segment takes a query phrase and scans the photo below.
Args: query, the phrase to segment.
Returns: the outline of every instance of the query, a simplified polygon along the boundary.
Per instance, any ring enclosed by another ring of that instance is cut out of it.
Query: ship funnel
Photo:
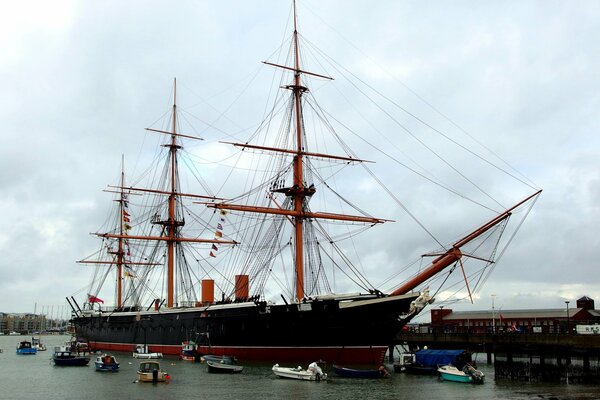
[[[201,289],[202,291],[201,296],[202,304],[206,306],[211,304],[214,303],[214,280],[210,279],[203,279],[201,283]]]
[[[235,275],[235,297],[236,301],[247,301],[249,294],[249,275]]]

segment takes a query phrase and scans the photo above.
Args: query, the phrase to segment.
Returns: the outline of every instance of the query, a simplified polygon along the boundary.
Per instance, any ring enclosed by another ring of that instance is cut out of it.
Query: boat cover
[[[417,363],[426,366],[430,366],[435,367],[441,365],[453,364],[458,357],[466,351],[464,350],[435,350],[423,349],[425,350],[420,350],[415,353],[415,359]]]

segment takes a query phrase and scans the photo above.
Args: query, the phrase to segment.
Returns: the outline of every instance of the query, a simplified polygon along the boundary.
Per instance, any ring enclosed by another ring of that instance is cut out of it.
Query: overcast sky
[[[177,77],[183,107],[187,104],[190,115],[208,119],[219,132],[234,132],[242,140],[262,118],[267,93],[249,79],[266,68],[259,62],[269,59],[289,35],[290,1],[226,1],[52,1],[4,2],[0,26],[0,212],[0,312],[33,312],[35,307],[63,307],[65,296],[81,296],[91,269],[74,263],[97,248],[91,235],[103,223],[110,203],[102,189],[117,182],[122,154],[135,169],[141,170],[139,152],[145,132],[168,109],[172,78]],[[490,309],[493,293],[496,308],[510,309],[539,307],[560,308],[586,294],[600,302],[600,276],[598,269],[600,206],[600,48],[600,1],[326,1],[306,0],[298,4],[300,31],[307,43],[313,44],[364,80],[418,114],[441,118],[420,97],[498,154],[544,192],[473,305],[465,301],[452,306],[461,309]],[[535,190],[521,185],[514,192],[503,184],[493,192],[506,207]],[[325,90],[321,105],[333,115],[352,116],[344,102],[333,102]],[[444,231],[435,231],[445,243],[482,220],[471,220],[444,238]],[[336,76],[337,71],[315,63],[312,70]],[[211,136],[205,124],[197,122],[197,132]],[[459,208],[449,208],[460,222],[464,216]],[[385,252],[403,249],[389,242]],[[356,154],[369,154],[369,148],[355,149]],[[403,230],[403,222],[386,229]],[[377,203],[376,215],[386,207]],[[394,260],[394,255],[386,254],[383,260]]]

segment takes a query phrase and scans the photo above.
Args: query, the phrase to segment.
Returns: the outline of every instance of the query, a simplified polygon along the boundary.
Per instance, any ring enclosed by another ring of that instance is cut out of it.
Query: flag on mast
[[[88,302],[91,303],[103,303],[105,302],[101,299],[97,297],[90,294],[88,294]]]

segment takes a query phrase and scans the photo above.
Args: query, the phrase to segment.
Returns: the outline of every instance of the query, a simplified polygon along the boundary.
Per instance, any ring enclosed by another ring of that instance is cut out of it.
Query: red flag
[[[91,303],[104,303],[104,301],[97,297],[90,294],[88,294],[88,302]]]
[[[218,249],[218,248],[214,243],[212,246],[212,250],[213,250],[217,251]]]
[[[215,257],[216,259],[216,256],[211,250],[210,255],[211,257]]]
[[[126,216],[130,216],[130,214],[125,210],[123,210],[123,215]]]
[[[123,221],[126,222],[130,222],[130,218],[126,216],[123,216]]]

